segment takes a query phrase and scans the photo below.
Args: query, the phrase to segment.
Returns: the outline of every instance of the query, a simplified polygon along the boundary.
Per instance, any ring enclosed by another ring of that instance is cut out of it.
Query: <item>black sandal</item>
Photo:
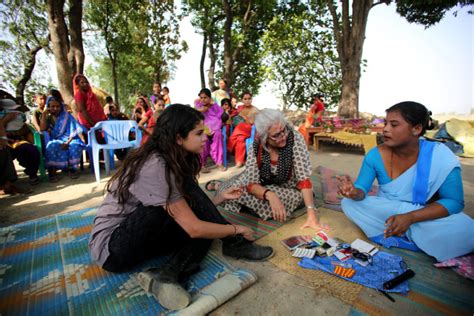
[[[209,180],[205,185],[205,189],[209,192],[215,192],[217,191],[216,186],[218,184],[222,184],[222,181],[218,180]]]

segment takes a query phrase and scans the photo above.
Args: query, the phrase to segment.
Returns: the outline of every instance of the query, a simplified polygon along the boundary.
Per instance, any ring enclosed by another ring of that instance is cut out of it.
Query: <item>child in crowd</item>
[[[35,96],[35,104],[37,108],[32,112],[31,122],[36,131],[40,132],[41,131],[40,126],[41,116],[43,112],[45,107],[46,97],[44,94],[40,93]]]
[[[104,112],[107,117],[110,113],[110,107],[115,105],[112,97],[111,96],[107,96],[105,100],[106,100],[106,104],[104,106]]]
[[[110,104],[109,110],[110,112],[107,116],[109,121],[110,120],[129,120],[129,118],[123,113],[119,111],[117,106],[115,104],[111,105]],[[117,157],[120,161],[124,160],[125,157],[128,151],[128,148],[123,148],[121,149],[115,149],[114,152]],[[131,136],[130,134],[129,139],[135,139],[135,133],[131,131]]]
[[[153,110],[149,105],[147,99],[144,97],[140,96],[137,100],[135,106],[135,113],[139,113],[140,114],[140,118],[138,121],[138,116],[136,116],[136,120],[138,124],[140,129],[143,130],[145,129],[145,126],[150,118],[151,118],[153,114]]]
[[[156,99],[162,96],[161,93],[161,83],[159,82],[154,82],[153,87],[153,92],[151,96],[150,95],[150,100],[151,104],[154,104]]]
[[[129,120],[129,118],[123,113],[119,111],[117,106],[114,104],[113,104],[109,106],[109,113],[107,116],[109,121],[110,120]]]
[[[141,144],[142,145],[146,142],[153,132],[153,130],[156,124],[156,121],[159,116],[163,111],[165,107],[165,100],[161,97],[155,99],[154,108],[154,112],[153,114],[148,121],[146,128],[143,131],[142,139]]]
[[[166,107],[170,105],[171,105],[171,101],[169,95],[169,89],[166,85],[162,90],[162,96],[164,100],[165,103],[164,103]]]
[[[235,109],[232,108],[230,99],[224,98],[221,102],[221,107],[223,108],[224,112],[222,115],[222,123],[227,126],[226,127],[227,134],[229,137],[230,133],[230,128],[232,124],[232,118],[237,114]]]

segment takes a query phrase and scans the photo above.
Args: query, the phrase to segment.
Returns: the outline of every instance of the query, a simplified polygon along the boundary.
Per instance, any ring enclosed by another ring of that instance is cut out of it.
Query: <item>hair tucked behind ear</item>
[[[171,175],[173,173],[176,186],[183,196],[188,196],[184,191],[184,181],[186,177],[192,176],[193,180],[196,181],[201,167],[199,155],[190,153],[184,150],[177,142],[178,135],[183,138],[187,137],[190,131],[194,129],[204,118],[200,112],[186,105],[178,104],[174,104],[165,109],[158,118],[153,133],[148,141],[137,150],[129,153],[119,169],[109,181],[106,186],[106,190],[117,196],[120,204],[124,204],[130,196],[129,189],[130,185],[134,183],[145,161],[149,159],[152,154],[157,154],[163,158],[166,164],[165,173],[166,180],[169,185],[168,200],[171,195]],[[112,191],[112,185],[115,181],[117,185]]]
[[[420,124],[422,128],[422,133],[418,136],[423,136],[427,130],[432,130],[434,127],[431,116],[432,113],[423,105],[419,103],[411,101],[405,101],[396,104],[387,109],[386,112],[387,113],[398,111],[402,116],[405,120],[413,126]]]

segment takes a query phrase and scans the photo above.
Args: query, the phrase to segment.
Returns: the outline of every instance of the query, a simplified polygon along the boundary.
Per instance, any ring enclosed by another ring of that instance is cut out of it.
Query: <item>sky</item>
[[[408,100],[420,102],[428,107],[434,114],[445,113],[469,113],[474,105],[474,53],[473,49],[474,37],[474,16],[467,14],[467,9],[462,9],[455,18],[450,11],[441,22],[427,30],[422,26],[409,23],[395,12],[395,6],[379,5],[370,10],[362,58],[367,59],[367,66],[361,76],[359,107],[360,111],[383,115],[386,108],[396,103]],[[188,17],[181,22],[180,30],[182,38],[188,42],[189,50],[177,63],[177,71],[173,80],[165,84],[170,88],[170,95],[173,102],[190,103],[196,98],[200,88],[199,69],[202,41],[202,37],[194,32]],[[265,83],[252,103],[260,108],[268,107],[277,108],[281,105],[271,83]]]
[[[420,25],[410,24],[395,12],[395,5],[377,5],[370,11],[369,15],[363,52],[363,58],[367,60],[367,65],[362,74],[360,84],[359,111],[380,115],[384,115],[385,109],[396,103],[407,100],[420,102],[429,108],[434,114],[449,113],[466,114],[471,112],[474,106],[474,16],[467,13],[468,8],[460,9],[456,18],[450,11],[440,23],[427,29]],[[181,39],[188,41],[189,49],[176,64],[176,72],[172,80],[163,84],[169,87],[172,102],[177,103],[192,104],[200,89],[199,65],[201,56],[202,36],[195,32],[188,16],[180,24]],[[260,108],[278,108],[282,105],[274,86],[271,82],[264,82],[258,95],[254,96],[253,104]],[[54,57],[49,60],[53,83],[57,83]],[[91,55],[86,52],[86,64],[93,62]],[[208,69],[208,59],[204,69]]]

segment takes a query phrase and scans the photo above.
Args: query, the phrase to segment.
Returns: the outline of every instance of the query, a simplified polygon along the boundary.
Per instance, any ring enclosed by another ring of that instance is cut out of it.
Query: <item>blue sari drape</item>
[[[458,160],[447,147],[439,143],[423,144],[423,139],[420,143],[419,161],[397,178],[380,186],[377,196],[367,196],[363,201],[356,201],[348,199],[343,199],[342,206],[344,213],[363,230],[369,238],[383,234],[386,220],[391,216],[406,213],[423,208],[426,203],[439,189],[452,170],[460,165]],[[406,233],[406,237],[419,248],[439,261],[451,259],[474,251],[474,220],[462,212],[441,218],[412,224]],[[423,151],[432,151],[431,156]],[[422,169],[429,170],[428,174]]]
[[[69,168],[73,170],[76,170],[81,158],[82,151],[85,145],[79,137],[78,135],[83,132],[83,129],[70,113],[66,111],[63,103],[61,103],[61,111],[54,124],[51,122],[47,129],[50,130],[50,140],[46,145],[46,150],[45,154],[46,158],[46,165],[48,168],[52,168],[65,170]],[[67,142],[71,137],[73,138],[66,150],[61,148],[61,144]],[[48,97],[46,104],[46,110],[48,106],[52,99],[53,100],[59,101],[52,97]]]

